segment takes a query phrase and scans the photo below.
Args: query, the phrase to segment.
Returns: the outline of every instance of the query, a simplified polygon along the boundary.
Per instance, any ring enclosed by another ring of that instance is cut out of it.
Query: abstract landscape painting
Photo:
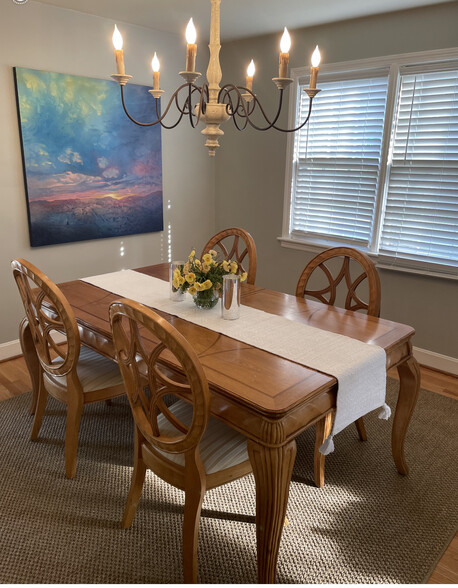
[[[31,247],[158,231],[163,229],[161,138],[160,125],[144,128],[131,123],[122,109],[119,87],[116,82],[14,67],[27,197]],[[126,85],[126,103],[138,121],[153,121],[154,101],[145,86]]]

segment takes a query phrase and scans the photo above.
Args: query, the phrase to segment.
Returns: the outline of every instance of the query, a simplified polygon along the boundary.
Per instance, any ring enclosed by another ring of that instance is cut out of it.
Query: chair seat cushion
[[[211,474],[234,466],[248,460],[247,440],[244,436],[215,418],[210,417],[205,431],[199,445],[199,452],[207,474]],[[191,424],[193,412],[193,406],[182,400],[178,400],[170,407],[170,411],[187,427]],[[159,429],[162,435],[173,436],[182,435],[161,413],[158,417]],[[156,449],[154,449],[169,460],[184,467],[185,463],[184,454],[170,453]]]
[[[85,346],[81,346],[77,369],[77,374],[84,392],[89,392],[122,384],[123,382],[120,370],[117,364],[112,360],[110,360],[100,354]],[[66,387],[66,376],[48,376],[49,379],[55,382],[62,387]],[[56,358],[52,363],[58,363],[62,359]]]

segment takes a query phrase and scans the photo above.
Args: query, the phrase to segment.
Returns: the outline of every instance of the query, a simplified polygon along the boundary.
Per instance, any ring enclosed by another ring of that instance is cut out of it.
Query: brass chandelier
[[[186,82],[178,87],[171,97],[164,111],[160,113],[160,98],[164,91],[159,87],[159,61],[155,52],[152,62],[153,76],[153,88],[149,90],[155,100],[156,120],[146,123],[135,120],[129,113],[125,104],[124,85],[133,77],[125,73],[122,37],[116,26],[113,36],[113,42],[118,73],[111,76],[120,84],[122,105],[128,118],[137,125],[147,127],[159,124],[164,128],[169,129],[176,127],[184,117],[188,117],[190,124],[194,129],[201,120],[206,125],[202,132],[206,139],[209,155],[213,157],[219,144],[218,140],[224,133],[220,128],[221,124],[231,118],[238,130],[244,130],[249,125],[256,130],[263,131],[273,129],[283,132],[294,132],[302,128],[308,121],[311,115],[313,99],[320,90],[315,88],[320,60],[320,53],[317,46],[312,56],[312,65],[309,86],[305,91],[309,97],[309,109],[305,120],[296,128],[281,128],[277,123],[282,109],[284,91],[293,81],[288,75],[289,52],[291,41],[286,27],[280,44],[279,75],[272,79],[279,91],[279,99],[277,111],[272,119],[267,116],[259,100],[252,90],[253,78],[255,71],[253,59],[248,67],[245,86],[239,86],[229,83],[220,88],[222,73],[219,59],[220,45],[220,8],[221,0],[211,0],[210,58],[206,74],[207,82],[199,86],[194,83],[201,74],[195,71],[195,64],[197,48],[195,28],[191,17],[186,30],[187,47],[186,62],[186,70],[179,73]],[[171,125],[166,124],[165,119],[174,103],[178,113],[178,119]],[[252,121],[255,111],[261,114],[262,126]]]

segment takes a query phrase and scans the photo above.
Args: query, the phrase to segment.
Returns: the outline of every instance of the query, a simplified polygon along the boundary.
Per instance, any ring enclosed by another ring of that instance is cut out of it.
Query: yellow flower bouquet
[[[201,260],[195,256],[195,249],[190,254],[186,263],[182,266],[177,267],[174,271],[172,278],[172,287],[175,291],[186,292],[186,291],[194,297],[194,301],[199,308],[208,309],[213,308],[217,303],[222,290],[223,280],[223,276],[229,274],[236,274],[240,271],[237,262],[224,260],[220,262],[216,260],[217,255],[216,251],[212,250],[202,256]],[[245,271],[241,275],[241,281],[246,280],[247,275]]]

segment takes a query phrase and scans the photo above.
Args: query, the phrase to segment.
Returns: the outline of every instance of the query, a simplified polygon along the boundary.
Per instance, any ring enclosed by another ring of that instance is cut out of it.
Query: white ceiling
[[[440,3],[445,0],[222,0],[221,9],[221,38],[227,40],[283,31],[284,26],[293,29],[352,18]],[[43,3],[87,13],[111,19],[117,22],[122,22],[144,26],[154,29],[180,34],[184,31],[188,20],[192,16],[201,39],[208,39],[210,22],[210,0],[37,0]]]

